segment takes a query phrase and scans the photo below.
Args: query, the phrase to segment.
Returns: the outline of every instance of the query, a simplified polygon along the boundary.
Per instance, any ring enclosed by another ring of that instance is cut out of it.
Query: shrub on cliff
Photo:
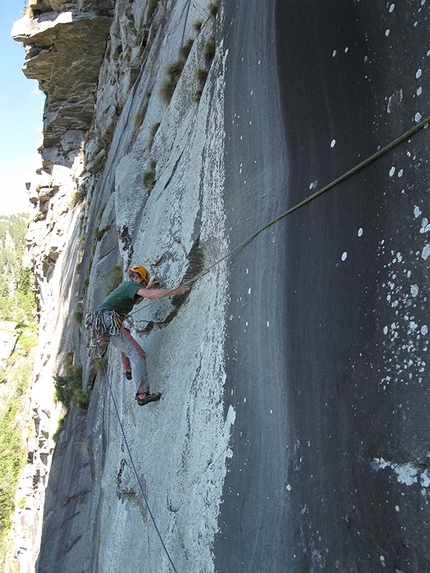
[[[30,269],[23,267],[23,257],[25,249],[25,236],[27,228],[28,214],[19,214],[8,216],[0,216],[0,316],[2,320],[19,321],[27,321],[34,319],[35,309],[35,298],[33,290],[33,275]]]
[[[69,365],[66,365],[64,375],[60,375],[58,374],[54,376],[56,394],[57,400],[61,402],[66,408],[69,408],[76,405],[85,411],[88,407],[89,399],[89,392],[85,392],[82,387],[82,364]]]
[[[22,323],[16,326],[20,333],[13,353],[9,358],[5,367],[0,370],[2,389],[2,399],[0,405],[0,546],[0,570],[5,570],[6,549],[9,531],[11,526],[11,518],[14,508],[14,500],[19,476],[25,464],[26,458],[26,445],[28,414],[28,390],[31,380],[33,368],[33,349],[37,343],[36,325],[26,325]]]
[[[8,536],[11,525],[11,518],[14,508],[14,501],[19,475],[25,463],[26,425],[28,418],[28,402],[27,397],[33,370],[33,349],[37,343],[37,337],[35,320],[36,308],[33,286],[34,280],[31,270],[23,266],[23,259],[28,218],[28,214],[19,214],[6,217],[0,215],[0,319],[16,322],[17,341],[13,352],[0,372],[0,380],[2,387],[2,397],[0,404],[0,570],[5,570],[5,562],[8,551]]]

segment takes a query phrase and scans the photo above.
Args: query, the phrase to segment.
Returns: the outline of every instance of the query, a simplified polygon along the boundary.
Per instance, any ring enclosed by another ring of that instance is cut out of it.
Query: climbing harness
[[[109,390],[114,406],[115,411],[130,460],[131,466],[135,475],[141,494],[146,506],[148,513],[149,514],[164,551],[173,569],[174,573],[178,573],[161,534],[156,522],[143,488],[131,451],[120,415],[113,391],[111,382],[109,378],[107,370],[102,358],[99,344],[97,344],[98,354],[105,378],[108,384]]]
[[[106,335],[115,336],[119,334],[122,326],[122,321],[119,315],[114,310],[102,308],[99,308],[86,314],[84,320],[84,325],[90,334],[90,348],[98,347],[98,341],[106,339]]]

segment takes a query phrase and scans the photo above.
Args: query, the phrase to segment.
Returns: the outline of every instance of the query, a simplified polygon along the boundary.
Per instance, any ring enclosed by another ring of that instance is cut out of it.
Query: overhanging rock
[[[83,11],[75,8],[63,12],[49,11],[49,5],[39,4],[32,8],[33,17],[26,15],[13,26],[12,37],[23,44],[26,50],[26,56],[23,71],[28,78],[38,80],[40,88],[46,95],[44,115],[43,155],[52,162],[52,155],[48,148],[56,148],[54,163],[62,163],[61,157],[70,153],[70,145],[63,149],[64,135],[67,131],[82,132],[82,140],[92,120],[94,108],[94,95],[96,90],[101,62],[105,51],[112,19],[108,14],[108,7],[105,2],[100,10]]]

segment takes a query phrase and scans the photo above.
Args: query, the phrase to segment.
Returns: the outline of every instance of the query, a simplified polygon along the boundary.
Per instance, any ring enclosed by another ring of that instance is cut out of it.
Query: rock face
[[[170,0],[65,3],[45,0],[30,6],[28,15],[15,25],[12,35],[26,46],[25,74],[38,79],[46,97],[41,164],[28,188],[35,213],[28,232],[28,259],[36,275],[40,316],[40,348],[32,393],[33,432],[28,441],[29,460],[17,494],[26,504],[15,516],[15,556],[22,572],[86,573],[255,571],[278,572],[372,571],[422,572],[429,562],[428,384],[428,235],[428,125],[425,129],[425,96],[428,92],[428,6],[424,0],[398,4],[336,0],[325,4],[247,0],[210,3]],[[133,264],[144,264],[165,288],[190,280],[193,288],[185,297],[143,303],[132,312],[128,325],[147,352],[151,389],[162,393],[161,402],[140,408],[134,402],[135,384],[124,379],[117,350],[104,347],[92,352],[81,318],[101,302],[107,291]],[[421,123],[420,132],[334,189],[281,223],[278,215],[347,171],[410,128]],[[55,400],[53,375],[63,375],[66,364],[82,371],[82,387],[92,393],[87,413],[72,407],[58,432],[63,409]],[[257,239],[227,259],[225,254],[251,236]]]
[[[114,8],[105,2],[86,4],[38,3],[13,29],[13,37],[26,45],[25,75],[38,79],[46,98],[41,165],[29,187],[35,212],[28,234],[29,259],[37,278],[40,313],[40,350],[33,389],[34,436],[29,442],[30,460],[20,485],[19,497],[27,500],[15,519],[15,553],[22,572],[39,571],[121,571],[134,570],[143,558],[149,571],[170,571],[169,557],[183,571],[191,558],[197,570],[209,570],[227,456],[229,433],[235,411],[224,415],[222,398],[224,377],[223,350],[226,264],[221,264],[194,284],[191,296],[144,305],[133,314],[132,331],[147,351],[151,388],[164,394],[160,403],[141,409],[134,403],[134,383],[123,380],[118,352],[109,350],[107,371],[102,373],[88,347],[88,338],[80,323],[83,314],[100,303],[117,267],[125,270],[132,264],[142,263],[168,288],[191,278],[226,251],[222,195],[223,181],[223,51],[214,47],[217,26],[215,14],[184,1],[117,3]],[[67,415],[55,446],[53,439],[62,409],[54,401],[53,377],[70,357],[83,368],[83,388],[93,390],[87,415],[75,408]],[[164,550],[148,509],[161,529]],[[168,71],[179,60],[179,72]]]
[[[76,154],[92,120],[95,100],[95,94],[101,62],[105,52],[111,22],[112,18],[107,15],[111,8],[105,4],[97,7],[73,7],[69,4],[57,3],[50,4],[42,2],[31,7],[28,15],[16,23],[12,32],[14,38],[24,43],[26,50],[24,73],[29,78],[38,80],[40,89],[47,95],[44,116],[44,133],[42,157],[51,165],[62,163],[70,167],[72,160],[69,154]]]

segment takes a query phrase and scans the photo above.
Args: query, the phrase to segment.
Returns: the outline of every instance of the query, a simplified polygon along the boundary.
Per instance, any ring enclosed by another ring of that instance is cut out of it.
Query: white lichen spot
[[[412,297],[416,297],[417,296],[419,292],[419,288],[418,285],[414,284],[416,285],[411,285],[411,293]]]
[[[387,110],[388,113],[392,113],[391,112],[395,105],[396,106],[400,105],[400,104],[403,100],[403,91],[404,90],[400,89],[394,92],[388,99]]]
[[[416,79],[420,78],[422,74],[422,70],[420,69],[418,69],[416,73]]]
[[[357,233],[360,238],[363,234],[363,230],[361,227],[358,231],[358,233]]]
[[[381,469],[390,468],[396,473],[398,482],[410,486],[418,481],[419,468],[411,463],[410,462],[403,464],[398,464],[394,462],[389,462],[385,460],[381,457],[382,458],[374,458],[370,464],[373,469],[377,471]]]
[[[394,166],[392,166],[389,172],[389,176],[392,177],[394,176],[396,170]]]
[[[251,293],[251,286],[248,290],[248,295],[252,294]]]
[[[422,117],[422,115],[418,112],[416,113],[414,118],[417,123],[419,123],[421,121]]]
[[[395,4],[391,4],[389,8],[389,13],[392,13],[395,7]]]
[[[403,173],[403,169],[400,169],[398,173],[398,176],[399,178],[402,177]]]
[[[331,146],[332,149],[336,144],[336,140],[334,138],[331,142],[330,146]]]
[[[270,327],[270,321],[267,321],[266,324],[267,327]]]
[[[423,325],[421,328],[421,334],[424,336],[428,334],[428,327],[427,325]]]
[[[419,87],[416,92],[416,95],[419,96],[421,95],[423,90],[422,91],[422,87]]]
[[[420,216],[422,212],[421,209],[417,206],[415,206],[414,209],[414,217],[416,218]]]
[[[387,29],[385,32],[385,36],[388,37],[390,33],[390,29]]]
[[[334,50],[332,54],[332,57],[335,57],[337,53],[337,50]]]
[[[426,233],[430,231],[430,224],[427,218],[423,218],[421,225],[420,233]]]
[[[421,486],[425,488],[428,488],[430,485],[430,475],[428,470],[426,468],[421,474],[420,478]]]
[[[430,255],[430,244],[427,244],[423,249],[421,255],[421,256],[425,261]]]
[[[347,53],[349,49],[350,48],[346,47],[345,48],[344,52]]]
[[[399,482],[410,486],[417,482],[417,476],[419,469],[411,463],[407,463],[405,464],[394,464],[393,468],[397,475],[397,478]]]
[[[346,260],[347,256],[347,252],[344,252],[341,257],[341,260],[344,261]]]
[[[400,512],[400,509],[398,505],[396,505],[395,508],[396,512]]]

